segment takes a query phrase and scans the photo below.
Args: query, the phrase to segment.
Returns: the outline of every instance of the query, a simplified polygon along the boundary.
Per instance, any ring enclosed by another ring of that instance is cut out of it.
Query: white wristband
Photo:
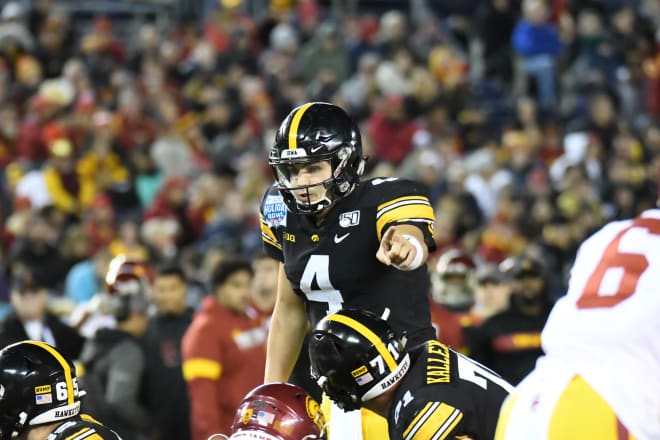
[[[418,268],[423,264],[424,252],[422,245],[417,238],[411,235],[407,234],[402,234],[402,237],[406,239],[409,243],[413,245],[416,251],[416,254],[414,259],[411,263],[409,268],[405,269],[402,269],[397,266],[396,267],[402,270],[412,271]]]

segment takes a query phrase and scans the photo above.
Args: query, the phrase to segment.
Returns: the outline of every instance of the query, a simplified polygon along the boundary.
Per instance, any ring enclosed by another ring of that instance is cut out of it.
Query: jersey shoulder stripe
[[[263,215],[260,215],[260,222],[261,234],[263,243],[272,246],[281,251],[282,247],[277,238],[277,237],[271,229],[267,222],[264,219]]]
[[[425,224],[426,226],[421,228],[429,238],[429,242],[432,242],[432,229],[434,221],[434,211],[429,199],[428,190],[423,184],[409,180],[393,178],[381,179],[376,178],[363,182],[364,199],[367,204],[374,207],[376,211],[376,233],[379,240],[387,226],[393,223],[400,223]]]
[[[89,431],[90,431],[91,428],[87,427],[83,427],[83,428],[74,433],[73,434],[66,437],[66,440],[73,440],[77,438],[81,435],[83,435]]]
[[[360,183],[358,189],[362,194],[360,197],[365,205],[381,209],[403,197],[417,197],[428,200],[430,195],[428,189],[424,184],[411,180],[396,178],[375,178],[366,180]]]
[[[278,236],[278,229],[282,226],[286,225],[288,211],[283,198],[274,182],[266,191],[263,197],[260,208],[260,226],[262,241],[264,247],[264,251],[273,258],[281,261],[283,260],[281,239]]]
[[[446,438],[453,430],[463,417],[462,411],[448,404],[440,402],[428,402],[415,417],[404,431],[402,436],[406,440],[441,440]]]
[[[121,440],[121,437],[113,431],[86,414],[80,414],[78,419],[69,420],[57,427],[47,438],[47,440]]]
[[[103,438],[99,435],[95,429],[87,427],[70,436],[66,437],[66,440],[98,440]]]

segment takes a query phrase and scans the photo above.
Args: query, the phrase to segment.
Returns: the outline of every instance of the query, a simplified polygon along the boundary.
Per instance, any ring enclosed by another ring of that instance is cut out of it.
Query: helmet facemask
[[[333,152],[310,156],[306,153],[307,148],[284,149],[274,148],[270,154],[269,161],[277,180],[278,188],[283,197],[285,203],[292,212],[299,214],[315,215],[330,207],[338,200],[348,195],[356,186],[364,168],[364,159],[355,154],[355,149],[351,146],[343,146]],[[313,164],[319,162],[329,162],[331,169],[331,177],[308,185],[295,186],[292,179],[300,167]],[[318,187],[326,191],[319,197],[312,198]],[[316,148],[324,148],[323,145],[309,148],[312,152]],[[354,166],[357,159],[357,167]]]

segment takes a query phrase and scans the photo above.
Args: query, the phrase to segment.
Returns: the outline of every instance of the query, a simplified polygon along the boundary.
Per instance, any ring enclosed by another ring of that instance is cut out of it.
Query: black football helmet
[[[78,387],[74,364],[63,356],[53,347],[43,342],[31,341],[23,341],[5,347],[0,353],[0,440],[9,440],[18,437],[26,427],[62,421],[76,416],[80,410],[80,398],[85,394]]]
[[[410,366],[410,356],[405,350],[405,340],[398,337],[386,321],[367,311],[346,309],[327,316],[319,322],[312,333],[309,348],[312,375],[327,395],[341,408],[347,411],[361,408],[361,402],[370,400],[380,395],[392,387],[404,377]]]
[[[362,154],[361,135],[355,122],[340,108],[329,103],[311,102],[295,108],[283,121],[276,135],[275,144],[269,155],[269,164],[272,168],[276,178],[279,190],[290,212],[304,214],[315,214],[323,210],[339,199],[347,195],[356,187],[363,172],[366,159]],[[331,177],[322,182],[312,185],[294,186],[291,181],[292,174],[299,166],[327,160],[333,169]],[[294,192],[308,190],[316,185],[326,188],[326,196],[320,200],[313,201],[308,197],[306,202],[297,198]]]

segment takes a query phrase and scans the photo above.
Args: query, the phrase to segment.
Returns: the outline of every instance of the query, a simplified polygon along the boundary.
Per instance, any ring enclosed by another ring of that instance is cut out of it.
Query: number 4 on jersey
[[[340,291],[334,288],[330,281],[329,268],[329,255],[311,255],[301,278],[300,287],[309,301],[320,302],[328,304],[327,314],[335,313],[342,308],[343,299]],[[312,288],[314,280],[316,280],[317,289]]]

